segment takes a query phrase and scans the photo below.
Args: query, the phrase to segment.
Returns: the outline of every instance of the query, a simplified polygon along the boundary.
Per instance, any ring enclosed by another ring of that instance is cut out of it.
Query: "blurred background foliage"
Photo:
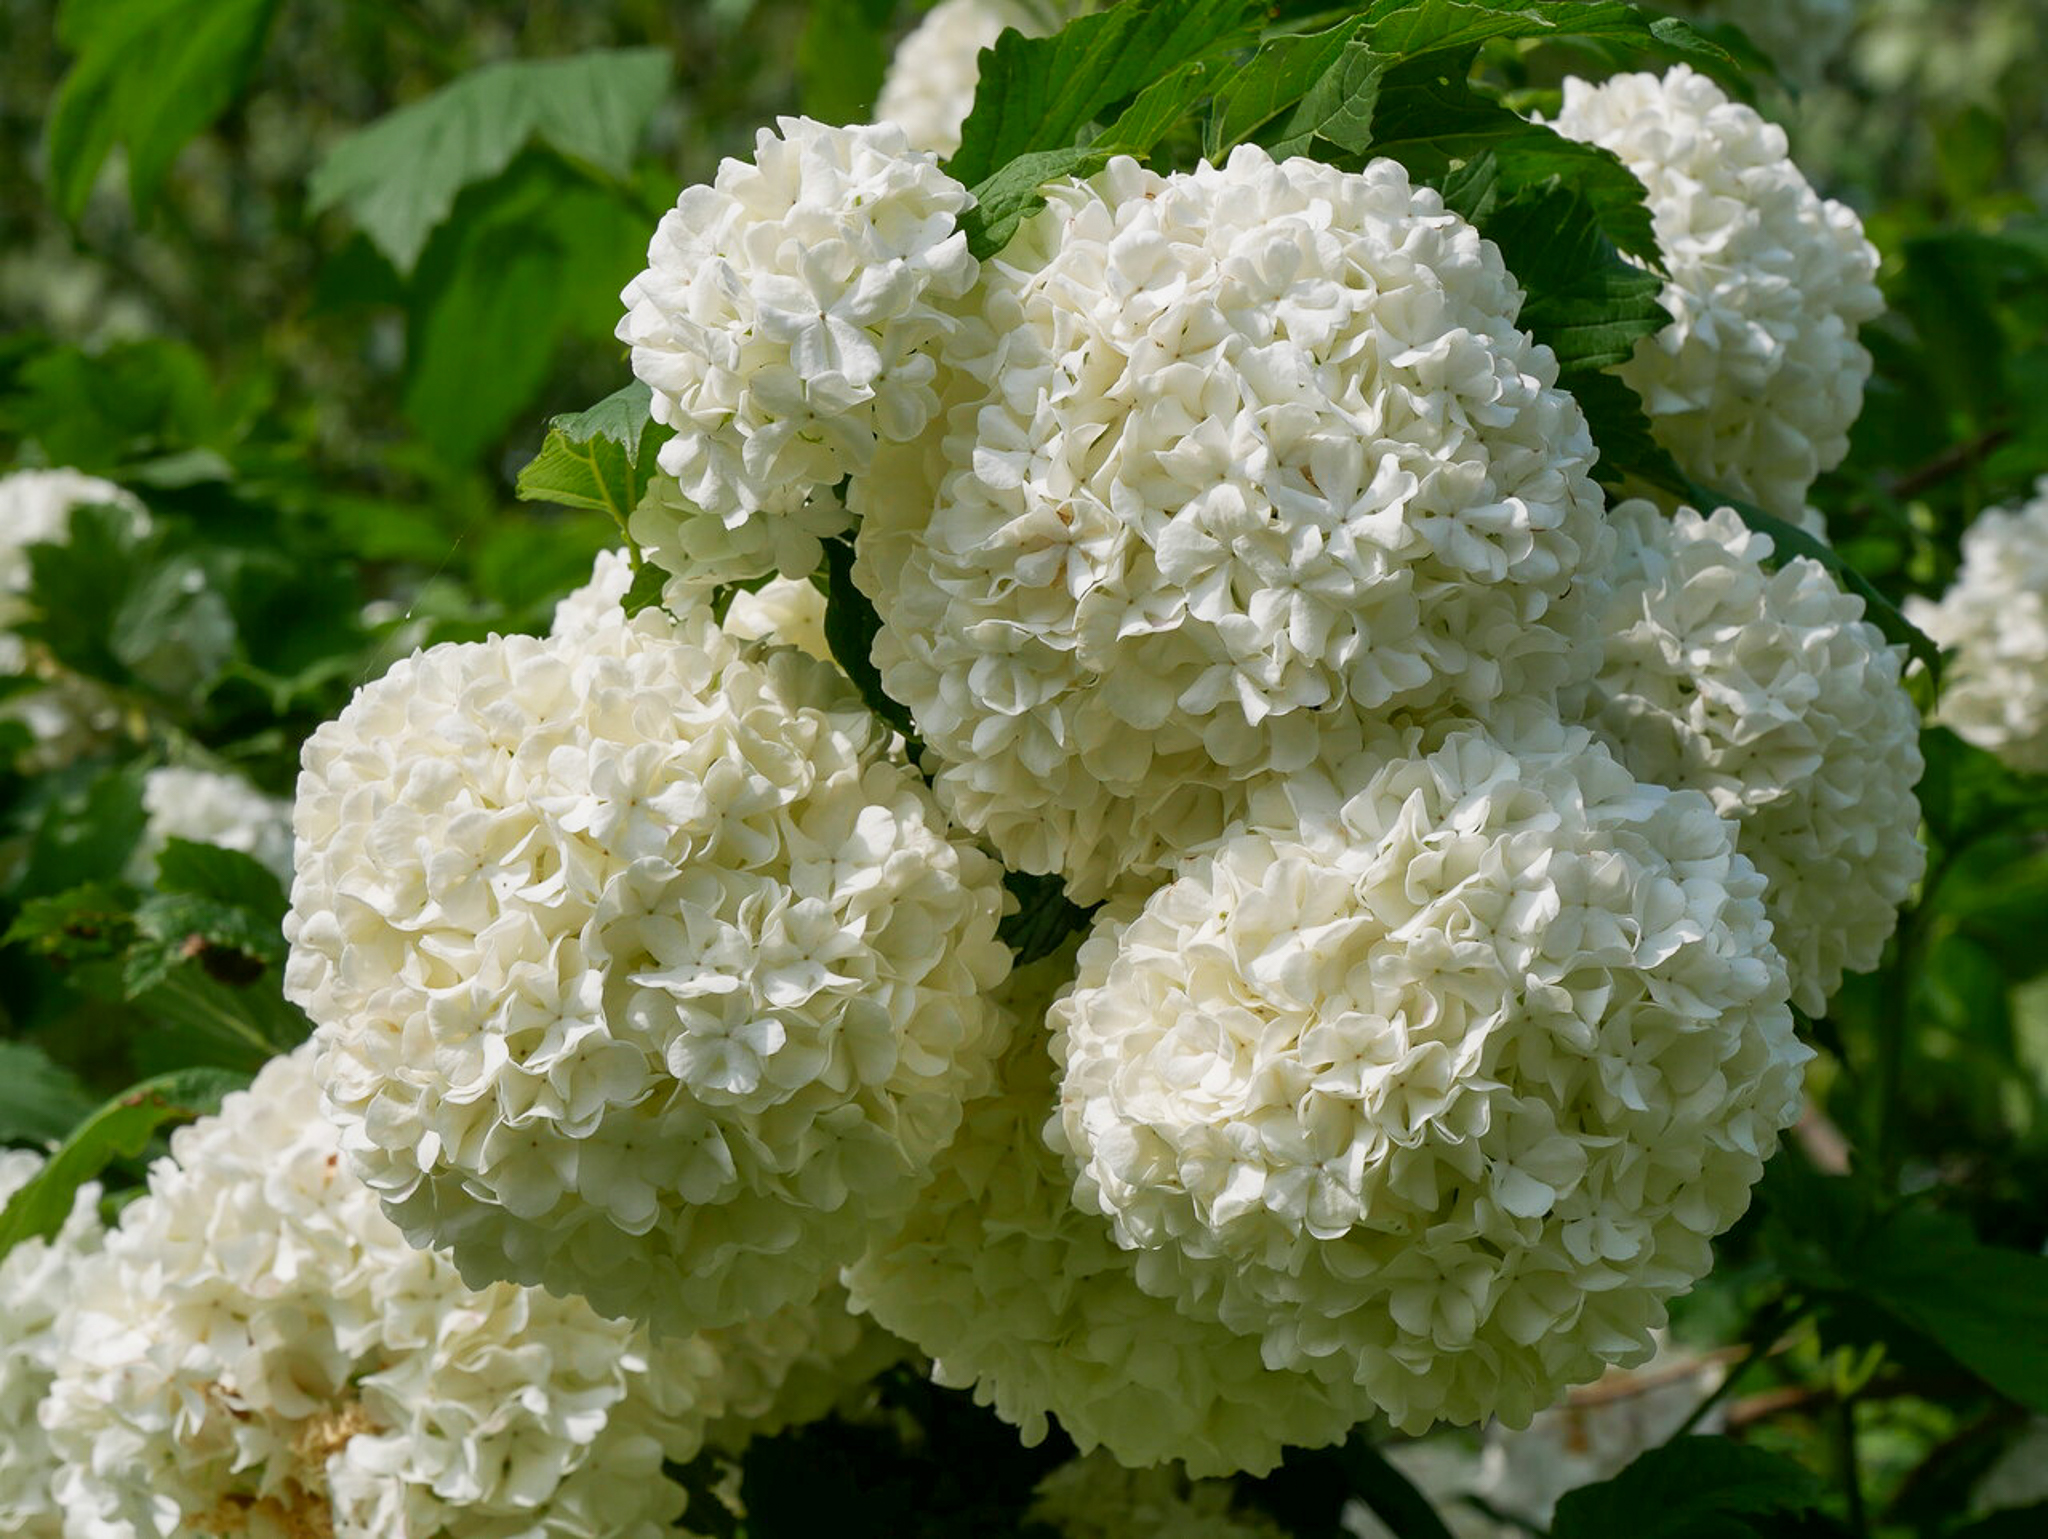
[[[544,624],[615,532],[601,516],[517,501],[512,486],[554,414],[588,406],[624,380],[617,302],[660,212],[779,111],[862,118],[911,0],[531,0],[7,0],[0,7],[0,467],[74,465],[132,488],[153,514],[146,535],[81,509],[68,544],[34,551],[30,626],[42,669],[85,678],[109,700],[110,730],[92,753],[52,770],[18,722],[0,722],[0,978],[0,1140],[47,1140],[140,1075],[251,1066],[305,1029],[277,992],[282,891],[245,863],[167,857],[146,893],[133,885],[142,770],[166,762],[236,770],[273,795],[289,795],[300,740],[357,686],[418,645]],[[2029,1411],[2048,1410],[2048,1356],[2034,1271],[2006,1266],[2048,1233],[2048,812],[2039,788],[1932,730],[1924,799],[1931,871],[1881,973],[1853,980],[1820,1022],[1811,1111],[1709,1281],[1680,1305],[1679,1337],[1736,1364],[1725,1413],[1752,1441],[1853,1478],[1785,1533],[2048,1533],[2048,1513],[1973,1517],[1971,1493],[2001,1459],[2024,1458]],[[1673,8],[1777,46],[1782,79],[1759,92],[1813,182],[1858,209],[1881,252],[1888,314],[1864,333],[1877,368],[1850,459],[1815,490],[1838,548],[1892,598],[1941,592],[1976,515],[2020,500],[2048,469],[2048,27],[2038,0],[1690,0]],[[1483,63],[1541,109],[1563,70],[1602,67],[1597,56],[1503,45]],[[828,1480],[814,1493],[844,1525],[846,1492]],[[147,1148],[140,1124],[108,1158]]]

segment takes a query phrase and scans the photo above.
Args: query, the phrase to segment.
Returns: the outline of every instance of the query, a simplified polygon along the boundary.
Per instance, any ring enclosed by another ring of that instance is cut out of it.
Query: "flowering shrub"
[[[1969,191],[1983,147],[1961,130],[1945,164],[1969,229],[1931,238],[1800,156],[1796,107],[1716,0],[1677,20],[1626,3],[973,0],[765,0],[628,25],[602,7],[535,18],[567,41],[451,80],[353,79],[327,19],[64,3],[56,35],[76,57],[38,163],[81,248],[115,220],[95,187],[113,146],[139,215],[287,110],[249,80],[270,46],[307,86],[408,102],[229,206],[329,255],[286,281],[250,373],[224,380],[209,308],[165,306],[195,338],[0,347],[0,823],[0,1529],[68,1537],[1034,1535],[1627,1534],[1967,1539],[2048,1397],[2041,968],[2025,939],[2047,879],[2042,617],[2048,476],[2048,243]],[[212,225],[183,203],[137,247],[136,274]],[[1798,60],[1769,28],[1786,79],[1836,83],[1854,54]],[[749,59],[793,59],[797,99]]]

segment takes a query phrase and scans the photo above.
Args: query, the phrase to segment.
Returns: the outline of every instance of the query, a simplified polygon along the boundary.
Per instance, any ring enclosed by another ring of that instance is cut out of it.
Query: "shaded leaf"
[[[1360,17],[1319,32],[1281,35],[1262,43],[1252,58],[1217,91],[1204,139],[1205,153],[1216,160],[1237,144],[1250,140],[1284,112],[1298,108],[1304,99],[1334,77],[1342,81],[1345,73],[1338,67],[1366,23]]]
[[[905,738],[914,761],[923,749],[908,709],[887,695],[870,652],[881,622],[873,606],[852,580],[853,545],[843,537],[823,542],[828,575],[824,632],[831,655],[855,686],[864,702],[886,723]]]
[[[1063,879],[1057,875],[1037,875],[1006,871],[1003,879],[1006,890],[1018,901],[1018,911],[1004,916],[999,925],[998,936],[1015,954],[1015,964],[1022,966],[1054,953],[1071,934],[1088,927],[1096,907],[1082,908],[1066,898]]]
[[[1803,1512],[1817,1506],[1823,1494],[1817,1478],[1785,1456],[1716,1436],[1685,1436],[1645,1452],[1614,1478],[1569,1492],[1558,1501],[1550,1539],[1710,1539],[1737,1539],[1761,1531],[1743,1518]]]
[[[94,1100],[72,1072],[51,1060],[41,1048],[26,1042],[0,1040],[0,1141],[45,1143],[57,1140],[93,1110]]]
[[[521,499],[545,501],[608,514],[623,531],[654,473],[655,449],[668,431],[651,418],[651,389],[637,380],[587,410],[551,418],[541,452],[519,472],[515,490]]]

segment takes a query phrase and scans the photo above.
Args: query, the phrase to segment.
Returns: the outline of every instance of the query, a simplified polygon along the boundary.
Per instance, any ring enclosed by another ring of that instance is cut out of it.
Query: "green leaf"
[[[873,606],[853,581],[854,550],[850,540],[836,537],[823,543],[828,575],[824,634],[832,657],[855,686],[864,703],[905,739],[914,763],[923,748],[908,709],[887,695],[870,653],[881,623]]]
[[[342,205],[401,275],[413,271],[435,229],[449,218],[463,189],[507,171],[520,150],[536,138],[616,179],[627,176],[644,127],[667,90],[671,61],[665,48],[596,51],[558,60],[499,62],[476,70],[418,101],[397,110],[338,142],[314,171],[307,196],[313,212]]]
[[[2048,1533],[2048,1502],[2025,1507],[2001,1510],[1952,1531],[1948,1539],[2040,1539],[2041,1534]]]
[[[25,864],[15,872],[11,886],[18,898],[56,895],[92,883],[119,882],[147,822],[141,799],[142,773],[137,765],[97,773],[82,782],[64,786],[38,809]]]
[[[1426,1496],[1366,1438],[1353,1435],[1338,1452],[1352,1491],[1397,1539],[1451,1539],[1450,1531]]]
[[[1262,43],[1250,61],[1217,91],[1204,140],[1205,154],[1217,161],[1236,145],[1250,140],[1265,126],[1297,104],[1340,70],[1338,65],[1365,25],[1363,18],[1355,18],[1319,32],[1278,36]]]
[[[46,1143],[57,1140],[93,1110],[93,1099],[73,1073],[51,1060],[41,1048],[26,1042],[0,1040],[0,1141]]]
[[[46,146],[52,196],[65,218],[78,220],[108,153],[117,142],[126,148],[130,200],[139,216],[151,205],[176,154],[190,138],[215,120],[239,97],[262,51],[278,0],[65,0],[56,19],[59,39],[77,55],[58,92],[49,121]]]
[[[1088,926],[1096,907],[1081,908],[1065,896],[1063,879],[1057,875],[1037,875],[1006,871],[1003,879],[1006,890],[1018,901],[1017,911],[1006,915],[999,924],[998,936],[1015,954],[1015,965],[1023,966],[1052,954],[1073,933]]]
[[[280,973],[286,956],[283,940],[275,925],[242,908],[218,900],[187,893],[160,893],[143,900],[134,913],[139,937],[123,960],[123,991],[131,1001],[162,984],[176,967],[194,963],[219,983],[238,988],[252,987],[267,973]]]
[[[651,561],[640,559],[634,568],[632,581],[622,600],[622,608],[629,618],[649,608],[661,605],[664,600],[668,574]],[[722,612],[717,618],[723,619]]]
[[[279,926],[290,904],[283,884],[275,873],[247,853],[178,838],[170,838],[157,858],[156,887],[160,893],[192,895],[245,911],[256,921]]]
[[[651,390],[637,380],[584,411],[552,417],[541,452],[519,472],[515,493],[524,500],[545,501],[608,514],[622,531],[652,478],[656,447],[668,432],[651,418]]]
[[[1721,1437],[1686,1436],[1645,1452],[1614,1478],[1567,1493],[1559,1500],[1550,1539],[1743,1539],[1759,1530],[1743,1519],[1807,1511],[1818,1505],[1823,1493],[1817,1478],[1785,1456]]]
[[[1380,84],[1390,62],[1371,48],[1369,39],[1353,36],[1329,69],[1316,79],[1296,106],[1262,137],[1276,158],[1314,153],[1319,141],[1362,153],[1370,144]]]
[[[87,882],[51,896],[33,898],[23,905],[4,936],[5,944],[20,945],[61,966],[80,966],[117,959],[134,939],[133,896],[125,889],[103,882]]]
[[[890,32],[896,7],[895,0],[814,0],[796,52],[800,108],[806,116],[832,124],[870,122],[890,56]]]
[[[201,1117],[217,1110],[226,1095],[247,1085],[248,1077],[218,1068],[180,1070],[145,1081],[98,1108],[65,1139],[39,1174],[18,1191],[0,1213],[0,1257],[25,1240],[51,1237],[61,1228],[79,1187],[96,1178],[112,1160],[140,1155],[153,1135],[167,1122]]]
[[[1747,91],[1743,65],[1728,50],[1679,19],[1657,16],[1623,0],[1545,0],[1540,6],[1527,0],[1375,0],[1364,15],[1377,51],[1406,58],[1469,48],[1498,38],[1607,40],[1641,51],[1686,61],[1726,85]]]
[[[975,204],[961,216],[961,227],[967,234],[970,251],[980,260],[988,260],[1007,245],[1024,219],[1044,205],[1040,189],[1058,177],[1089,177],[1104,166],[1113,151],[1105,147],[1087,146],[1027,153],[1006,163],[1001,170],[974,188]]]

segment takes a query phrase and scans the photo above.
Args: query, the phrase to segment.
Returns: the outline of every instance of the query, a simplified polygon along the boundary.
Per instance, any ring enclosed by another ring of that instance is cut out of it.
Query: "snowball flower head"
[[[1783,964],[1770,946],[1760,879],[1704,796],[1640,784],[1581,730],[1525,723],[1511,746],[1483,730],[1450,730],[1433,749],[1413,734],[1345,800],[1305,779],[1263,802],[1248,822],[1132,913],[1105,909],[1081,954],[1077,985],[1051,1011],[1064,1070],[1056,1135],[1078,1161],[1077,1204],[1107,1214],[1146,1287],[1261,1339],[1268,1362],[1362,1391],[1404,1430],[1495,1416],[1518,1426],[1570,1384],[1647,1355],[1666,1300],[1709,1270],[1709,1239],[1740,1215],[1778,1132],[1796,1117],[1805,1048],[1794,1039]]]
[[[1963,562],[1951,587],[1938,603],[1909,598],[1907,616],[1953,656],[1944,676],[1938,719],[1966,740],[1991,752],[2020,772],[2048,773],[2048,478],[2041,479],[2033,499],[2017,508],[1983,513],[1963,535]]]
[[[136,859],[145,880],[149,879],[157,858],[171,837],[216,846],[251,856],[288,883],[293,875],[291,803],[265,795],[239,775],[166,765],[149,771],[144,778],[142,801],[147,821]]]
[[[678,620],[656,607],[581,636],[442,645],[401,663],[308,741],[296,804],[297,854],[286,990],[324,1030],[320,1077],[350,1161],[415,1244],[447,1246],[473,1286],[500,1278],[588,1296],[596,1308],[679,1332],[717,1326],[807,1298],[861,1246],[867,1227],[908,1202],[992,1073],[1001,1019],[985,997],[1010,964],[994,933],[1003,895],[997,866],[946,827],[921,780],[890,753],[889,736],[835,672],[791,649],[737,644],[700,607]]]
[[[832,661],[824,633],[825,597],[812,582],[776,577],[751,590],[733,591],[721,627],[732,638],[792,646],[821,661]],[[591,579],[557,603],[549,636],[564,639],[586,636],[623,618],[620,610],[634,580],[630,556],[624,550],[605,550],[595,558]],[[692,585],[672,578],[663,591],[664,606],[678,613],[698,601]]]
[[[43,1416],[59,1458],[58,1494],[75,1532],[163,1539],[194,1533],[276,1538],[434,1535],[452,1539],[652,1539],[670,1532],[685,1497],[662,1473],[662,1458],[692,1458],[707,1418],[721,1410],[716,1349],[690,1337],[651,1347],[644,1331],[599,1317],[585,1302],[503,1284],[472,1292],[443,1257],[411,1248],[340,1159],[335,1132],[320,1115],[310,1046],[273,1061],[216,1115],[180,1130],[98,1255],[77,1268],[56,1379]]]
[[[1128,1470],[1100,1451],[1064,1464],[1039,1483],[1029,1515],[1067,1539],[1288,1539],[1287,1531],[1263,1514],[1235,1509],[1233,1485],[1219,1480],[1190,1481],[1171,1467]]]
[[[1055,1106],[1043,1018],[1048,997],[1072,972],[1072,948],[1063,957],[1017,969],[1006,1001],[1019,1020],[998,1093],[971,1106],[958,1142],[905,1225],[878,1238],[845,1277],[855,1304],[931,1356],[936,1383],[969,1389],[1035,1446],[1053,1417],[1084,1453],[1099,1447],[1121,1462],[1138,1466],[1179,1458],[1197,1475],[1271,1471],[1288,1447],[1337,1443],[1372,1407],[1354,1395],[1336,1394],[1302,1374],[1268,1372],[1256,1342],[1211,1322],[1187,1317],[1137,1286],[1132,1256],[1118,1248],[1105,1221],[1072,1205],[1069,1174],[1041,1134]]]
[[[1668,279],[1662,298],[1674,321],[1639,344],[1619,372],[1643,400],[1657,438],[1694,478],[1797,521],[1811,482],[1844,458],[1872,363],[1856,331],[1883,308],[1874,280],[1878,258],[1853,210],[1818,195],[1789,158],[1784,131],[1682,64],[1662,76],[1623,73],[1599,85],[1568,78],[1558,131],[1613,151],[1644,184]]]
[[[874,112],[878,120],[900,126],[912,147],[948,157],[959,147],[962,127],[971,109],[979,75],[979,55],[1009,29],[1034,37],[1053,30],[1055,6],[1045,0],[940,0],[898,46],[886,73]]]
[[[1772,540],[1748,530],[1731,508],[1705,516],[1684,507],[1668,520],[1649,502],[1632,501],[1613,511],[1621,548],[1606,620],[1606,658],[1587,707],[1587,716],[1633,773],[1665,786],[1699,789],[1738,827],[1738,846],[1766,878],[1764,903],[1800,1009],[1819,1016],[1845,972],[1876,967],[1902,904],[1923,872],[1926,854],[1918,838],[1919,714],[1900,682],[1902,657],[1864,617],[1864,601],[1843,591],[1820,563],[1802,556],[1769,571]]]
[[[51,1488],[57,1460],[38,1420],[38,1408],[49,1392],[56,1366],[64,1305],[70,1298],[77,1269],[100,1249],[105,1234],[98,1217],[99,1185],[90,1182],[79,1189],[69,1216],[56,1236],[23,1240],[0,1263],[0,1428],[0,1531],[16,1539],[61,1539],[64,1518]],[[0,1150],[0,1205],[8,1200],[42,1170],[44,1157],[29,1150]]]
[[[1094,179],[1050,187],[1047,207],[985,271],[987,326],[953,347],[952,410],[922,445],[890,453],[854,494],[864,517],[856,576],[884,620],[874,659],[942,761],[939,794],[1018,869],[1064,874],[1077,901],[1099,899],[1122,872],[1164,872],[1180,854],[1222,832],[1252,783],[1355,750],[1361,722],[1390,711],[1474,710],[1551,691],[1574,670],[1605,538],[1589,433],[1549,354],[1514,325],[1522,295],[1493,247],[1388,159],[1353,173],[1242,146],[1222,165],[1162,178],[1121,157]]]
[[[631,345],[634,371],[654,391],[653,416],[678,430],[660,451],[660,465],[677,483],[634,516],[635,539],[680,573],[695,576],[694,558],[730,564],[748,553],[797,578],[817,565],[816,535],[845,527],[843,511],[813,495],[869,468],[878,442],[916,437],[936,408],[933,350],[957,324],[948,308],[974,285],[977,267],[956,224],[969,195],[891,124],[834,128],[802,118],[784,118],[757,139],[755,162],[724,160],[712,185],[688,187],[655,231],[647,269],[628,286],[618,336]],[[724,570],[707,580],[754,574]]]

